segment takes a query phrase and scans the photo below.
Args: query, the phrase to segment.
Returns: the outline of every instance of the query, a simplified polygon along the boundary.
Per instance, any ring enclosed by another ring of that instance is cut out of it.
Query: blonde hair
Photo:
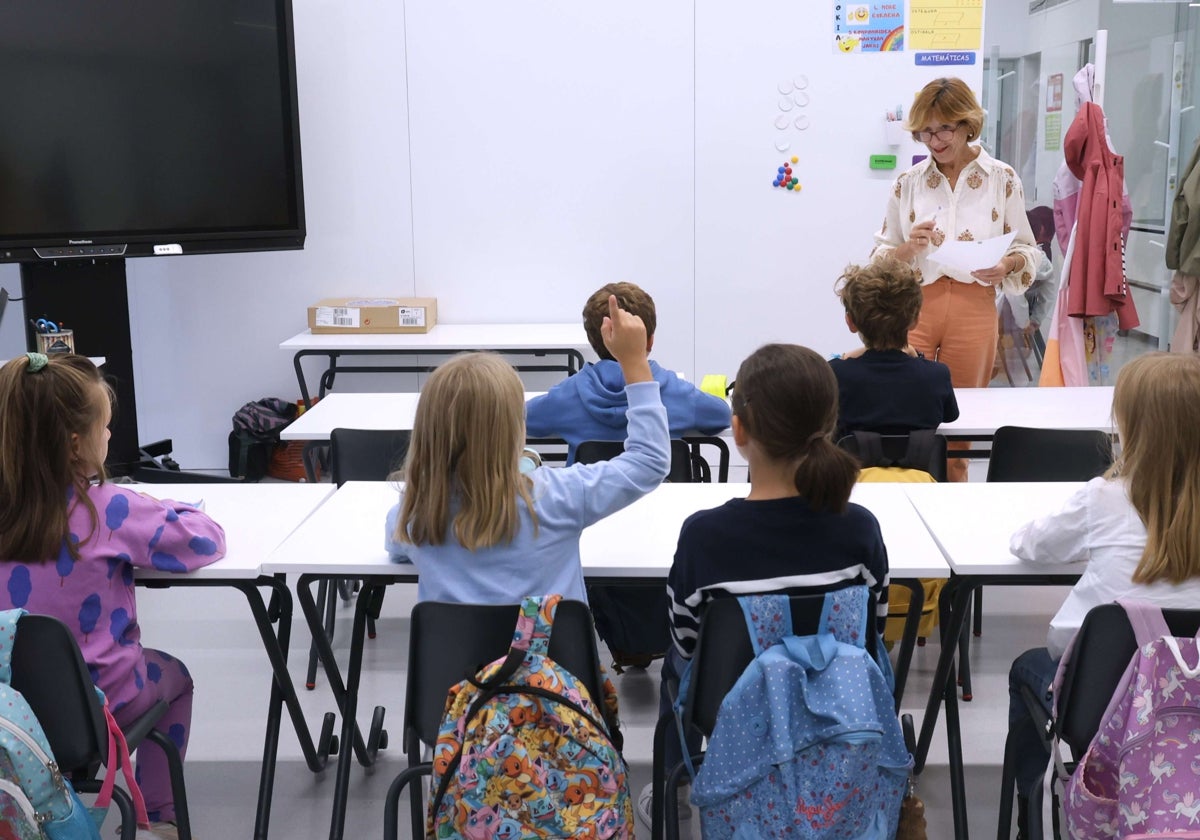
[[[69,538],[69,511],[72,499],[86,506],[92,525],[79,544],[86,543],[95,532],[99,518],[88,493],[91,475],[105,480],[104,464],[89,447],[75,444],[92,436],[104,420],[104,403],[112,404],[114,395],[96,367],[88,358],[71,354],[52,355],[41,369],[32,368],[29,353],[5,363],[0,370],[0,559],[41,563],[58,555],[64,545],[73,559],[78,559],[78,544]]]
[[[1147,542],[1132,579],[1134,583],[1147,584],[1164,580],[1176,585],[1200,574],[1200,357],[1187,354],[1152,353],[1133,359],[1121,369],[1114,391],[1113,416],[1121,437],[1121,453],[1107,477],[1119,476],[1126,481],[1131,501],[1147,529]]]
[[[437,368],[426,383],[419,398],[409,450],[404,466],[405,490],[394,539],[418,545],[441,545],[446,541],[451,523],[451,507],[458,508],[453,517],[454,538],[471,551],[513,541],[519,528],[518,498],[523,500],[532,518],[536,535],[537,523],[531,496],[532,480],[520,473],[520,459],[525,437],[523,386],[513,367],[492,353],[470,353],[455,357]]]
[[[877,350],[903,349],[908,343],[908,334],[917,322],[923,302],[923,289],[914,271],[908,264],[889,256],[863,266],[848,265],[839,280],[836,291],[842,301],[846,312],[869,348]]]
[[[922,130],[935,116],[948,124],[964,123],[968,129],[967,140],[974,140],[980,136],[984,118],[984,112],[970,87],[962,79],[943,77],[930,82],[917,93],[909,112],[906,128],[914,132]]]

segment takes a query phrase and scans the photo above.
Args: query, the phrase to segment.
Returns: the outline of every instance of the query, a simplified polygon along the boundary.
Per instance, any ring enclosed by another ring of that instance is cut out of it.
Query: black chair
[[[404,464],[411,439],[411,431],[366,429],[334,428],[330,434],[330,461],[332,481],[338,488],[348,481],[384,481]],[[331,642],[334,634],[337,593],[347,604],[358,587],[358,581],[353,579],[340,579],[333,581],[320,580],[315,603],[323,611],[325,632]],[[314,689],[318,664],[318,655],[315,644],[310,647],[306,684],[307,689]],[[367,634],[373,640],[376,636],[375,620],[368,615]]]
[[[519,612],[519,605],[470,605],[433,602],[418,603],[412,611],[403,727],[405,751],[410,765],[390,786],[385,803],[384,840],[397,840],[399,797],[408,783],[431,773],[432,765],[421,760],[422,745],[431,746],[436,742],[450,687],[474,674],[484,665],[507,655]],[[594,701],[603,709],[602,677],[592,620],[586,604],[565,599],[557,606],[548,656],[579,678],[587,687]],[[420,784],[413,786],[411,796],[412,838],[425,837],[425,816]],[[620,748],[621,738],[614,721],[606,719],[615,744]]]
[[[712,479],[710,467],[705,459],[694,452],[687,442],[681,439],[670,440],[671,458],[670,470],[665,480],[674,483],[692,483],[699,482],[710,483]],[[623,452],[625,445],[623,441],[593,441],[582,441],[576,448],[575,463],[588,464],[611,460]]]
[[[108,731],[101,703],[77,643],[65,624],[54,617],[28,614],[19,619],[12,655],[12,686],[24,696],[44,730],[56,762],[79,792],[98,793],[102,784],[96,777],[100,767],[105,765],[107,773],[118,773],[118,757],[108,755]],[[168,736],[152,728],[169,707],[161,700],[134,724],[123,731],[131,751],[148,739],[162,748],[167,758],[179,836],[185,840],[192,840],[182,763],[178,749]],[[136,827],[133,803],[125,791],[114,785],[113,796],[122,817],[122,840],[134,840]]]
[[[990,482],[1053,482],[1086,481],[1104,473],[1114,461],[1110,435],[1097,430],[1066,430],[1003,426],[997,429],[993,438],[986,480]],[[960,643],[960,665],[959,682],[963,689],[964,700],[970,700],[972,696],[968,658],[968,640],[965,633]],[[975,592],[972,617],[969,621],[973,635],[980,636],[982,631],[983,587],[978,587]]]
[[[1109,702],[1137,647],[1135,635],[1124,609],[1119,604],[1106,604],[1092,608],[1083,621],[1064,670],[1057,718],[1051,722],[1040,700],[1026,686],[1021,693],[1038,730],[1047,733],[1046,745],[1050,746],[1050,725],[1068,747],[1072,758],[1068,771],[1082,757],[1102,724]],[[1010,837],[1015,778],[1015,752],[1010,734],[1005,747],[997,838],[1003,840]],[[1200,610],[1167,610],[1162,611],[1172,635],[1182,637],[1194,637],[1200,627]],[[1041,821],[1040,784],[1029,806],[1029,837],[1039,839],[1045,834]]]
[[[1102,474],[1113,462],[1113,453],[1110,435],[1098,430],[1066,430],[1003,426],[997,429],[993,438],[987,476],[987,482],[1085,481]]]
[[[845,435],[837,441],[837,445],[856,457],[864,467],[901,467],[926,471],[938,482],[946,482],[946,438],[929,429],[910,433],[889,435],[860,431]]]
[[[619,675],[627,667],[645,667],[654,659],[662,657],[671,643],[668,619],[669,603],[663,586],[592,583],[587,586],[589,602],[593,608],[597,628],[612,654],[612,667]],[[677,483],[711,482],[711,472],[707,461],[694,452],[686,441],[674,438],[671,442],[671,465],[666,481]],[[576,448],[576,463],[589,464],[613,459],[624,451],[624,443],[620,441],[583,441]]]
[[[707,738],[714,732],[720,706],[725,697],[755,657],[742,607],[736,598],[719,598],[710,602],[703,612],[693,659],[688,694],[683,707],[683,725],[686,731],[694,730]],[[677,729],[674,714],[666,714],[659,718],[654,732],[652,782],[652,838],[659,840],[665,827],[667,838],[678,839],[678,783],[686,769],[682,761],[673,768],[665,768],[665,745],[668,732]],[[790,595],[793,632],[799,636],[815,634],[819,629],[825,594]],[[866,635],[868,652],[875,656],[878,634],[869,631]],[[871,596],[868,607],[868,622],[875,615],[875,599]],[[906,739],[912,749],[911,724],[906,724]],[[693,762],[703,760],[700,756],[693,756]]]

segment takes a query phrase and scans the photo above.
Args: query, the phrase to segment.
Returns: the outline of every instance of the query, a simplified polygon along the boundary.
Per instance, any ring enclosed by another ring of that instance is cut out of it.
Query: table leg
[[[313,582],[332,577],[327,575],[300,575],[296,585],[296,592],[332,691],[343,715],[343,723],[345,724],[346,711],[344,705],[346,690],[332,647],[324,630],[322,612],[314,601],[311,589]],[[354,720],[352,742],[343,739],[340,743],[339,762],[342,754],[347,752],[346,744],[350,743],[362,766],[370,766],[372,761],[368,754],[367,746]],[[359,661],[361,665],[361,651],[362,639],[352,636],[351,643],[351,659],[353,664],[353,654],[356,641],[359,647]],[[359,607],[356,607],[355,621],[358,621]],[[360,595],[359,605],[366,606]]]
[[[920,579],[892,579],[891,584],[904,587],[910,591],[910,600],[898,653],[895,671],[895,682],[894,699],[897,715],[899,712],[916,641],[921,615],[924,605],[924,587]]]

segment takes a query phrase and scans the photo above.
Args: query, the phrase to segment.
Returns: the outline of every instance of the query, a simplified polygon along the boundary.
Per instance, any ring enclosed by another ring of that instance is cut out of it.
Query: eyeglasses
[[[963,124],[961,121],[952,126],[944,125],[939,129],[932,131],[925,130],[912,132],[912,136],[915,141],[923,143],[927,143],[936,137],[939,141],[946,142],[951,140],[957,129]]]

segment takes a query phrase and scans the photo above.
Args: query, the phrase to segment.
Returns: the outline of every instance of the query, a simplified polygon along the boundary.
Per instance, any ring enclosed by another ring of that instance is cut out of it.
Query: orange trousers
[[[909,334],[909,342],[928,359],[934,359],[948,365],[954,388],[985,387],[990,380],[995,360],[998,337],[998,322],[995,304],[996,288],[975,283],[963,283],[942,276],[934,282],[923,287],[923,303],[917,326]],[[967,458],[949,458],[946,472],[950,481],[967,481]],[[947,444],[950,449],[969,449],[969,442]]]

